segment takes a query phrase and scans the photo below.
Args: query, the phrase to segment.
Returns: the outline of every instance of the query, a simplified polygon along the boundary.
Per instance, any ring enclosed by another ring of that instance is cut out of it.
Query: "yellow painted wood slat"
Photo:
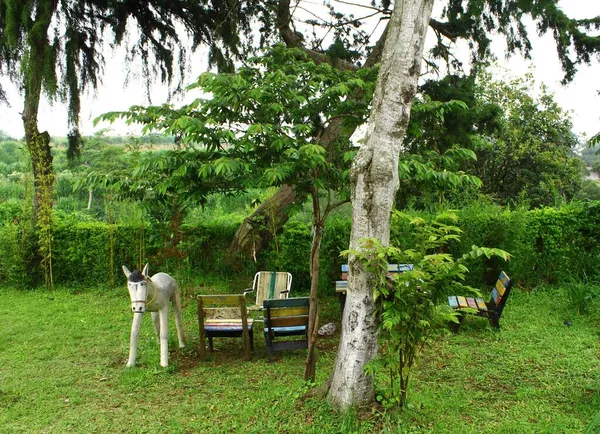
[[[296,316],[294,317],[285,317],[271,318],[269,323],[271,327],[284,327],[303,326],[308,324],[308,316]]]
[[[205,325],[206,326],[211,325],[236,324],[241,325],[243,321],[242,320],[241,318],[237,319],[206,319],[204,323]],[[253,324],[253,319],[247,319],[247,322],[249,326]]]
[[[197,298],[201,299],[203,308],[206,308],[222,306],[239,306],[243,304],[245,300],[243,295],[202,295]]]
[[[308,315],[309,310],[308,306],[301,306],[299,307],[272,308],[270,310],[270,314],[271,318],[276,317],[296,316],[303,315]]]
[[[497,280],[496,285],[496,289],[501,297],[503,296],[506,290],[506,289],[504,285],[501,280]]]

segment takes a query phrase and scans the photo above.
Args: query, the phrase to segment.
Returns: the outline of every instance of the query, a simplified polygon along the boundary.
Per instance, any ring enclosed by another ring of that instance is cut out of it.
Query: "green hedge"
[[[226,252],[239,223],[236,219],[203,222],[183,227],[183,235],[177,249],[170,248],[170,238],[147,226],[73,221],[64,218],[55,220],[53,234],[53,277],[56,284],[120,284],[122,279],[121,266],[138,267],[149,261],[153,271],[159,270],[173,273],[181,279],[193,281],[201,275],[220,275],[230,278],[234,275],[249,281],[257,269],[277,269],[290,271],[293,275],[293,285],[297,294],[307,293],[310,287],[309,262],[311,227],[307,223],[290,220],[277,237],[279,249],[275,251],[272,244],[255,265],[252,261],[227,260]],[[512,254],[512,260],[506,264],[498,260],[482,260],[472,265],[468,283],[479,287],[494,280],[501,269],[507,271],[520,287],[532,288],[543,283],[600,280],[600,202],[572,204],[559,209],[545,208],[531,211],[521,210],[509,211],[498,207],[476,206],[461,210],[459,225],[463,230],[461,242],[451,246],[451,252],[458,256],[474,245],[502,248]],[[40,282],[39,270],[33,265],[35,240],[31,230],[23,229],[18,223],[12,222],[0,226],[0,282],[29,286]],[[350,231],[350,218],[336,218],[328,220],[321,248],[321,271],[320,290],[325,294],[334,294],[334,280],[340,279],[340,265],[346,261],[338,255],[340,251],[347,249]],[[405,249],[414,243],[409,224],[403,221],[392,228],[394,236]]]
[[[599,280],[600,274],[600,202],[570,204],[559,209],[545,208],[530,211],[518,210],[512,212],[496,208],[474,209],[465,209],[460,212],[460,226],[464,231],[460,245],[453,246],[453,253],[460,254],[473,244],[481,246],[502,248],[512,255],[511,262],[504,264],[501,260],[481,261],[471,267],[470,283],[474,284],[482,279],[488,283],[494,279],[500,269],[506,270],[521,287],[532,288],[544,283],[559,284],[574,280]]]
[[[460,243],[454,243],[451,247],[451,252],[456,255],[462,255],[474,245],[504,249],[512,255],[512,259],[507,263],[497,258],[487,260],[481,259],[471,265],[467,283],[477,287],[493,284],[501,270],[506,271],[521,287],[530,289],[544,283],[557,284],[573,281],[600,281],[600,202],[588,202],[569,205],[559,209],[547,208],[532,210],[508,210],[494,206],[473,206],[459,211],[459,225],[463,231]],[[294,277],[294,287],[307,291],[310,286],[310,277],[308,271],[311,232],[308,224],[289,221],[280,237],[280,249],[277,260],[269,262],[273,267],[292,272]],[[350,219],[333,219],[327,222],[324,239],[321,248],[321,272],[320,287],[321,293],[333,293],[335,280],[340,278],[340,265],[346,261],[339,256],[339,252],[348,248],[350,229]],[[392,227],[392,239],[397,239],[400,248],[411,248],[414,244],[411,227],[407,221],[401,220]],[[415,213],[425,218],[430,217],[423,213]]]

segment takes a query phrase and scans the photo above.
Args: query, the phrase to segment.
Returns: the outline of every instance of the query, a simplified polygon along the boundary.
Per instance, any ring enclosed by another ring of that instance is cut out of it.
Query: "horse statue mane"
[[[141,271],[137,270],[135,270],[129,275],[128,280],[128,281],[133,282],[140,282],[145,279]]]
[[[148,278],[148,263],[142,271],[136,270],[132,272],[125,266],[121,267],[127,279],[127,285],[131,301],[131,306],[133,314],[133,319],[131,331],[129,356],[127,367],[135,366],[137,346],[143,314],[147,311],[151,312],[156,334],[160,341],[160,363],[162,367],[168,366],[168,321],[169,307],[172,301],[179,344],[180,349],[185,346],[182,317],[181,301],[178,284],[172,277],[165,273],[160,272]]]

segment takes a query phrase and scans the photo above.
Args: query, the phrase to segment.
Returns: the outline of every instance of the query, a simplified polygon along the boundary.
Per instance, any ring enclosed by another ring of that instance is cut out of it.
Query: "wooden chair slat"
[[[285,317],[271,318],[270,323],[271,328],[283,327],[287,327],[306,326],[308,323],[308,315],[302,316],[293,316]]]
[[[270,314],[271,318],[280,317],[291,316],[295,316],[308,315],[308,310],[309,310],[307,306],[298,306],[300,307],[278,308],[270,308]]]
[[[477,306],[477,304],[474,298],[469,297],[468,299],[467,297],[467,301],[468,307],[470,307],[475,309],[479,308]]]
[[[263,307],[277,308],[306,306],[308,297],[299,297],[295,298],[280,299],[264,300],[263,302]]]
[[[506,289],[502,281],[498,280],[496,283],[495,287],[498,292],[500,296],[503,296],[505,292]]]
[[[244,302],[244,295],[203,295],[202,298],[203,308],[216,307],[235,307],[240,305],[240,303]]]
[[[487,306],[484,300],[480,298],[477,298],[476,301],[476,303],[479,309],[483,311],[487,311]]]
[[[496,305],[500,305],[502,298],[497,289],[495,287],[492,291],[491,296],[494,304]]]
[[[457,297],[455,296],[448,296],[448,302],[449,306],[453,308],[457,308],[459,307]]]

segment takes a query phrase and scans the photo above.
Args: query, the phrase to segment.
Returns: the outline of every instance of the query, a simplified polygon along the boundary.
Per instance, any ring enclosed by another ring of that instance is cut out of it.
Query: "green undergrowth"
[[[600,320],[597,307],[589,315],[583,316],[570,304],[564,290],[548,287],[529,293],[514,291],[507,303],[501,321],[501,331],[495,332],[483,318],[468,317],[457,335],[451,335],[442,339],[426,351],[418,367],[419,374],[411,389],[411,403],[401,418],[411,426],[420,428],[414,432],[428,432],[461,433],[467,432],[492,433],[581,433],[600,407]]]
[[[184,324],[188,346],[179,351],[172,316],[170,326],[170,366],[166,369],[159,368],[159,347],[149,318],[145,318],[141,331],[137,367],[126,369],[130,322],[129,299],[126,289],[88,289],[60,288],[53,291],[24,291],[0,288],[0,432],[7,433],[51,432],[198,433],[371,433],[375,432],[437,433],[581,433],[600,407],[600,320],[596,308],[584,317],[569,307],[564,291],[548,288],[533,293],[513,292],[501,320],[502,330],[494,333],[483,319],[468,317],[458,335],[445,336],[425,351],[411,382],[408,407],[401,413],[386,412],[377,407],[341,414],[334,411],[324,399],[301,399],[307,388],[303,382],[304,351],[278,353],[271,362],[266,355],[263,335],[255,333],[255,350],[251,362],[244,362],[240,339],[215,339],[215,351],[205,363],[197,360],[198,328],[194,298],[195,293],[233,292],[230,282],[216,282],[184,290]],[[323,383],[333,368],[340,333],[320,340],[318,347],[317,384]],[[334,297],[322,299],[322,319],[339,321],[339,307]]]

